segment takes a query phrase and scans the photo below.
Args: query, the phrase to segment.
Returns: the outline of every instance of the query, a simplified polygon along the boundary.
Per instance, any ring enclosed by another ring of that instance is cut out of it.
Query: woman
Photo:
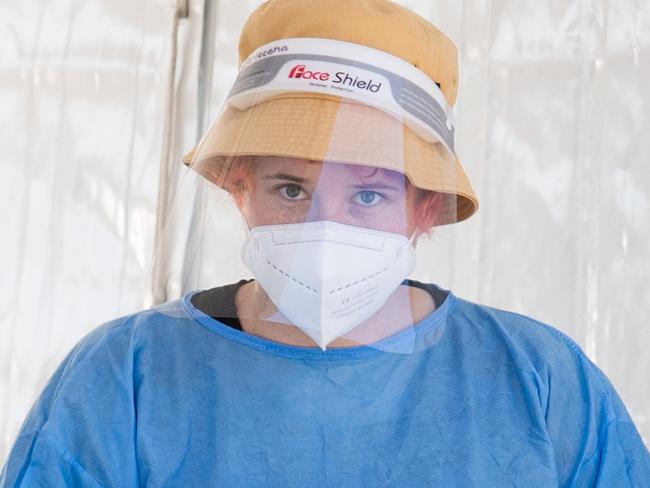
[[[457,86],[457,56],[451,41],[424,20],[387,0],[271,0],[255,10],[243,30],[240,45],[241,71],[220,116],[185,162],[212,192],[229,192],[248,232],[241,258],[255,279],[186,295],[183,299],[103,325],[78,344],[58,370],[30,413],[3,472],[1,486],[643,486],[650,481],[650,457],[621,401],[605,377],[569,338],[552,328],[522,316],[467,302],[436,286],[409,280],[419,237],[440,226],[466,219],[476,211],[478,202],[454,153],[453,105]]]

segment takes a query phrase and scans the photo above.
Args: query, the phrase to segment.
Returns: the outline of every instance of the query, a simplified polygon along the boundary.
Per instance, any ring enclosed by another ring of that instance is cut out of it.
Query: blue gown
[[[359,487],[641,487],[650,486],[650,457],[622,402],[602,372],[590,362],[577,345],[558,330],[528,318],[461,300],[450,293],[442,305],[418,325],[371,346],[326,350],[283,345],[243,333],[211,318],[192,306],[190,293],[184,299],[107,323],[86,336],[64,360],[33,407],[0,475],[0,486],[77,487]],[[416,348],[411,354],[398,353],[400,346]]]

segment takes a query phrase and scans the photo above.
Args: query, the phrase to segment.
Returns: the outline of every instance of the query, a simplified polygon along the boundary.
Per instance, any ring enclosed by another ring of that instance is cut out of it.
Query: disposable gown
[[[83,338],[59,367],[30,413],[3,470],[0,486],[42,486],[127,487],[131,486],[228,487],[545,487],[549,486],[650,487],[650,456],[620,399],[604,375],[570,339],[554,328],[523,316],[471,303],[448,293],[436,310],[413,328],[384,339],[383,344],[326,350],[284,345],[253,336],[216,321],[193,306],[191,296],[105,324]],[[409,354],[399,349],[401,344],[415,346]]]

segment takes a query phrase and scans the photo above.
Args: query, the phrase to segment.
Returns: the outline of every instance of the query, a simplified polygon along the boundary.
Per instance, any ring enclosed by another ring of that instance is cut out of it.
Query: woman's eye
[[[300,186],[291,184],[289,185],[284,185],[279,189],[282,196],[287,199],[292,200],[297,200],[305,198],[305,193]]]
[[[364,190],[357,193],[354,197],[354,202],[361,205],[366,206],[370,206],[378,204],[383,198],[380,194],[374,191],[368,190]]]

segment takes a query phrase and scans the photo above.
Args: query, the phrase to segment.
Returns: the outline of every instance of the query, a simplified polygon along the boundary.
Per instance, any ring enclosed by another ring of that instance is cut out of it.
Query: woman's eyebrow
[[[363,190],[368,188],[375,189],[387,190],[396,191],[404,191],[405,187],[403,186],[397,186],[391,185],[384,183],[379,182],[375,183],[368,183],[355,185],[351,185],[351,188]]]
[[[292,181],[298,183],[304,183],[308,181],[306,179],[289,174],[283,173],[276,173],[276,174],[264,176],[262,179],[267,180],[275,179]]]

